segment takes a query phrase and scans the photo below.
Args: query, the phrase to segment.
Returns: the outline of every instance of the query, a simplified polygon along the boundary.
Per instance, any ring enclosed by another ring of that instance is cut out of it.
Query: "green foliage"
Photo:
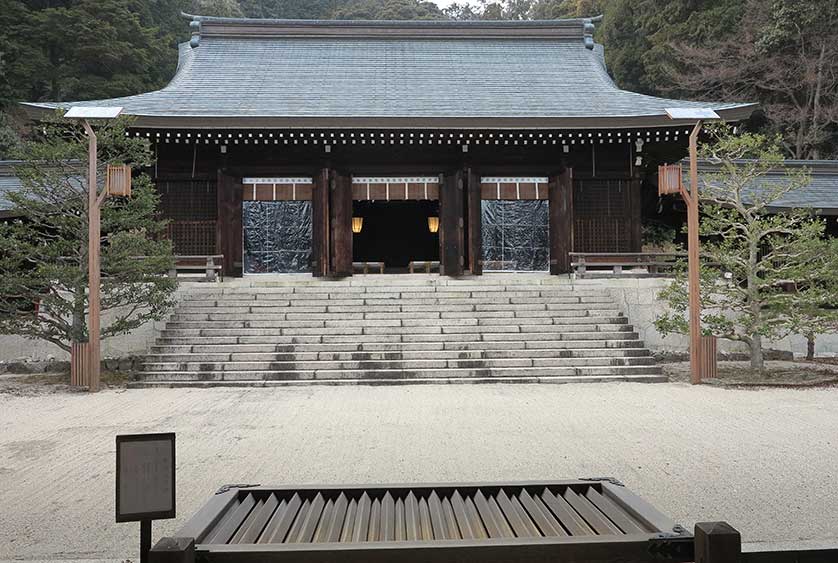
[[[745,343],[750,347],[753,368],[762,369],[762,338],[777,339],[799,331],[809,332],[836,325],[836,310],[827,307],[838,295],[838,255],[835,251],[835,242],[824,238],[825,222],[807,210],[792,210],[785,213],[769,214],[769,207],[784,195],[808,184],[808,173],[787,170],[779,181],[768,173],[783,168],[782,152],[776,139],[757,134],[733,135],[724,126],[713,130],[712,141],[700,147],[700,156],[719,162],[719,171],[705,176],[700,191],[702,218],[699,232],[703,238],[701,276],[702,322],[705,333]],[[655,325],[661,333],[687,333],[688,327],[685,312],[688,306],[686,274],[682,271],[668,289],[661,293],[660,298],[669,304],[671,311],[658,318]]]
[[[54,120],[44,124],[35,139],[25,143],[17,156],[25,160],[16,170],[24,189],[8,196],[21,218],[0,225],[0,333],[21,335],[50,342],[68,351],[71,343],[87,339],[88,228],[86,168],[88,140],[78,125]],[[102,338],[127,333],[148,321],[162,319],[172,305],[176,281],[166,276],[173,263],[171,243],[159,237],[166,225],[155,217],[159,199],[148,176],[134,174],[132,198],[105,198],[102,209],[101,304],[107,323],[102,330]],[[128,120],[120,119],[98,129],[100,169],[96,172],[102,190],[106,164],[129,164],[138,169],[151,163],[151,156],[147,141],[125,135]]]
[[[350,0],[333,12],[333,18],[339,19],[401,20],[432,19],[441,19],[443,14],[435,3],[429,1],[411,0]]]
[[[656,221],[648,221],[643,223],[642,228],[642,241],[644,246],[648,245],[664,249],[667,251],[674,251],[675,245],[675,240],[677,233],[675,228],[669,225]]]

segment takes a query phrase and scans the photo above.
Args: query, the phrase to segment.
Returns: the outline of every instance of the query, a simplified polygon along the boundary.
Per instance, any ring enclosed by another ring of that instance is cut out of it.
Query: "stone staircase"
[[[555,383],[609,381],[657,382],[665,380],[651,355],[605,289],[571,284],[569,280],[543,275],[499,275],[454,280],[437,276],[362,276],[340,281],[324,281],[306,277],[247,279],[220,284],[192,286],[160,334],[145,363],[142,375],[132,386],[265,386],[294,384],[500,382],[548,382]]]

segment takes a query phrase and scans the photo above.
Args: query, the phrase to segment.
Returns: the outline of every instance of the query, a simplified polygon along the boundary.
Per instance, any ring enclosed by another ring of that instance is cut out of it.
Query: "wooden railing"
[[[664,277],[671,276],[678,262],[687,258],[686,253],[584,253],[570,252],[571,266],[578,278],[607,277],[619,275],[630,277]]]

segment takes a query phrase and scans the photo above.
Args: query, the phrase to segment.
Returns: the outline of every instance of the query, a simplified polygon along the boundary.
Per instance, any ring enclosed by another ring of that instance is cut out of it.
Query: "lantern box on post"
[[[106,186],[106,193],[112,197],[131,197],[131,167],[128,165],[108,165],[107,169]]]
[[[676,165],[663,165],[659,166],[658,185],[659,196],[674,194],[680,193],[683,185],[682,166],[678,164]]]

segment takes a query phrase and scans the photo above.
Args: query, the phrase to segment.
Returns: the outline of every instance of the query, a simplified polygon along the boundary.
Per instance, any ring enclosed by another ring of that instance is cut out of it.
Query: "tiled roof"
[[[38,108],[68,107],[72,105],[124,106],[126,113],[140,117],[137,126],[213,126],[372,126],[589,127],[673,126],[663,110],[672,107],[714,107],[730,120],[748,117],[755,107],[749,104],[715,104],[669,100],[620,90],[607,74],[601,46],[593,45],[591,20],[560,20],[545,22],[358,22],[230,19],[195,17],[193,44],[181,44],[178,70],[170,84],[161,90],[122,98],[75,103],[32,105]]]
[[[13,166],[18,161],[0,161],[0,216],[7,214],[13,207],[12,203],[7,199],[7,194],[17,191],[21,188],[21,182],[14,173]]]
[[[772,204],[769,209],[778,210],[782,209],[803,208],[816,210],[826,215],[838,215],[838,161],[831,160],[803,161],[790,160],[785,162],[784,166],[793,170],[807,169],[810,179],[806,186],[786,193]],[[751,189],[758,190],[760,186],[766,187],[787,185],[787,176],[782,170],[763,176]],[[708,161],[699,161],[699,184],[703,184],[702,175],[718,172],[720,166]],[[683,168],[685,176],[688,172],[689,162],[685,162]]]

